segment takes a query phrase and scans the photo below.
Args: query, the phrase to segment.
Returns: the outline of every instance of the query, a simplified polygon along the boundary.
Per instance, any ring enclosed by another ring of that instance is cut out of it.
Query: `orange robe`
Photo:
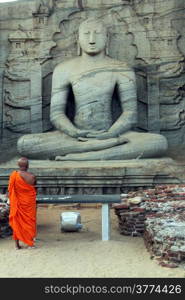
[[[34,243],[33,239],[36,235],[36,191],[35,187],[25,182],[25,181],[21,176],[18,171],[13,171],[10,176],[9,181],[8,192],[9,190],[10,208],[9,223],[13,231],[13,240],[19,240],[32,247]]]

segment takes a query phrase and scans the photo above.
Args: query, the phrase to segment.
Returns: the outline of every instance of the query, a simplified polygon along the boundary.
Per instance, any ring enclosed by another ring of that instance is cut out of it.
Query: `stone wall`
[[[0,136],[4,143],[9,139],[17,137],[25,133],[45,132],[52,128],[49,117],[51,86],[51,78],[54,67],[60,62],[77,55],[77,32],[79,24],[89,16],[96,16],[101,18],[109,28],[109,41],[108,50],[110,56],[129,63],[137,71],[138,85],[138,102],[139,118],[138,129],[153,132],[160,132],[167,137],[170,146],[185,144],[185,74],[184,70],[185,40],[185,0],[92,0],[46,0],[34,1],[21,1],[4,4],[0,4],[0,122]]]

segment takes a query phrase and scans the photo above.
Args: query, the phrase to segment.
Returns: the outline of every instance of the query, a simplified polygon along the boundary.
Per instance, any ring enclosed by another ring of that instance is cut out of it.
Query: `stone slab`
[[[37,179],[38,192],[44,194],[115,194],[124,192],[124,190],[139,187],[147,187],[159,184],[169,184],[176,183],[176,184],[184,182],[183,175],[185,172],[185,167],[179,164],[170,158],[161,158],[159,159],[150,159],[115,161],[88,161],[84,162],[60,161],[54,161],[30,160],[30,166],[29,170],[36,175]],[[10,173],[15,169],[17,169],[17,158],[7,163],[0,164],[0,187],[2,193],[6,190]]]

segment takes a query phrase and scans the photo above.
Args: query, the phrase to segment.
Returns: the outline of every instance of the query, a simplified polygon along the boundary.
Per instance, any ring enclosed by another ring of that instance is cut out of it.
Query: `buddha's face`
[[[100,22],[99,22],[93,21],[95,22],[86,22],[82,23],[79,29],[79,43],[82,50],[84,52],[90,55],[95,55],[104,51],[106,46],[107,36],[107,32],[106,30]]]

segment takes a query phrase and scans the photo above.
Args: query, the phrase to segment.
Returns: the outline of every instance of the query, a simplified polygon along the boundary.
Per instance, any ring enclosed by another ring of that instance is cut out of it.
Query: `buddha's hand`
[[[103,130],[99,131],[94,131],[87,134],[88,139],[89,138],[94,138],[102,140],[100,139],[106,139],[113,138],[113,137],[110,133],[110,132]]]
[[[77,129],[69,135],[71,135],[71,136],[78,139],[82,138],[86,138],[88,133],[91,131],[89,130],[83,130]]]
[[[87,137],[91,138],[95,138],[101,140],[108,139],[112,139],[112,138],[116,139],[118,144],[124,144],[129,142],[129,139],[122,135],[113,136],[113,134],[109,133],[111,132],[106,131],[101,133],[99,132],[98,134],[92,133],[88,134]]]
[[[97,138],[97,135],[99,135],[106,132],[105,130],[96,131],[86,130],[79,130],[78,128],[77,133],[77,139],[80,141],[87,141],[91,138]]]

